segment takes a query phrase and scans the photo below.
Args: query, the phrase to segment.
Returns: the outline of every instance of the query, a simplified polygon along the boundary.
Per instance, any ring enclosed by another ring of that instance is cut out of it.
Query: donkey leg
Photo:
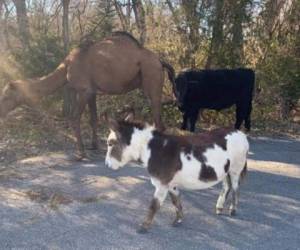
[[[223,181],[223,187],[218,198],[216,206],[216,214],[218,215],[222,213],[224,206],[224,205],[226,201],[231,188],[231,180],[229,175],[227,175]]]
[[[171,200],[176,209],[176,217],[172,224],[173,226],[177,226],[181,225],[183,218],[183,214],[181,201],[179,196],[179,192],[177,188],[173,188],[172,190],[169,190],[169,194],[171,198]]]
[[[165,199],[167,195],[168,191],[167,187],[161,186],[157,187],[155,192],[154,197],[151,202],[148,213],[146,217],[143,222],[139,228],[137,232],[140,233],[146,233],[150,227],[152,223],[154,217],[156,213],[159,209]]]
[[[91,150],[95,150],[98,149],[98,145],[97,130],[97,111],[96,98],[96,94],[91,94],[93,95],[89,98],[88,103],[89,108],[90,112],[90,125],[92,129],[92,143],[90,148]]]
[[[231,181],[232,187],[232,200],[231,204],[229,208],[229,214],[232,216],[234,216],[236,213],[238,202],[239,190],[239,182],[240,176],[235,174],[230,174]]]

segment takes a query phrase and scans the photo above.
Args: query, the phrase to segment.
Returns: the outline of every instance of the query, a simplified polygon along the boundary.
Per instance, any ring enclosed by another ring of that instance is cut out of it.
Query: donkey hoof
[[[141,226],[137,229],[137,233],[142,234],[146,234],[148,232],[148,228],[144,227],[145,226]]]
[[[230,209],[229,213],[231,217],[232,216],[235,216],[236,214],[236,210],[234,209]]]
[[[182,225],[182,219],[175,219],[172,224],[173,227],[178,227]]]
[[[217,215],[221,215],[223,211],[223,208],[216,208],[216,213]]]

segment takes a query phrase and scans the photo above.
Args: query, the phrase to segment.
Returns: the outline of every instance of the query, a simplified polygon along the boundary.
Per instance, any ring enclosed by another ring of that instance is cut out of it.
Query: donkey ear
[[[130,121],[129,122],[134,120],[135,115],[134,110],[129,110],[131,111],[127,112],[124,120],[126,121]]]
[[[118,131],[119,126],[118,122],[114,119],[110,117],[109,116],[106,111],[101,117],[105,122],[110,129],[114,131]]]

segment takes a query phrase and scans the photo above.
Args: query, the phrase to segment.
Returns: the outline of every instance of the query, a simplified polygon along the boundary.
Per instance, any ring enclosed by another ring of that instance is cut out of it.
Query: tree
[[[27,15],[27,11],[26,4],[25,0],[13,0],[13,2],[16,8],[17,18],[17,20],[21,42],[24,48],[27,48],[29,45],[29,39],[30,35],[28,18]]]
[[[146,33],[146,26],[145,15],[145,11],[141,0],[132,0],[132,6],[135,17],[136,23],[139,33],[140,39],[139,39],[142,45],[145,43],[147,34]]]
[[[62,22],[63,32],[63,41],[65,53],[67,54],[69,49],[69,8],[70,0],[62,0],[63,12]]]
[[[62,1],[63,11],[62,22],[63,40],[65,56],[68,53],[69,49],[69,8],[70,0],[60,0]],[[72,91],[68,86],[67,84],[65,87],[64,85],[63,96],[63,116],[67,117],[71,115],[72,109],[71,111],[74,101],[74,93],[71,93]]]
[[[222,47],[223,39],[223,29],[224,9],[224,0],[215,0],[214,3],[214,9],[213,13],[214,13],[212,24],[212,35],[209,52],[208,55],[205,68],[207,69],[211,68],[215,68],[221,65],[219,61]]]
[[[4,22],[3,18],[4,8],[4,4],[2,0],[0,2],[0,51],[4,50],[4,43],[5,45],[4,36]]]

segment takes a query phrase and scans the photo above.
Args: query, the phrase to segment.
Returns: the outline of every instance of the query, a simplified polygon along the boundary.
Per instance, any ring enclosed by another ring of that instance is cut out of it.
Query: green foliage
[[[63,60],[64,56],[63,48],[60,42],[60,38],[50,33],[45,34],[39,34],[38,36],[31,39],[30,46],[28,49],[17,50],[13,52],[13,57],[14,55],[16,61],[20,64],[24,75],[28,77],[34,77],[43,75],[47,74],[56,68],[59,63]]]

